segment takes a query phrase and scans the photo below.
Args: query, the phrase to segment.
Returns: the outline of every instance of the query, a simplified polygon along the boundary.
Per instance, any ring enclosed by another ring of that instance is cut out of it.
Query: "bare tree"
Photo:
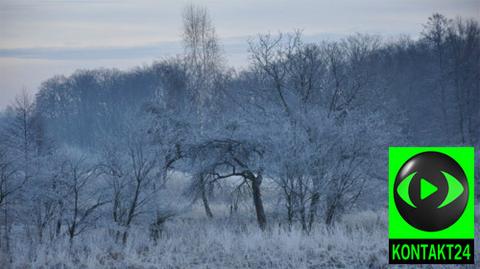
[[[156,206],[147,207],[154,199],[161,187],[155,183],[157,178],[155,173],[158,169],[158,153],[148,136],[147,130],[143,124],[143,120],[136,123],[132,122],[127,122],[123,131],[117,139],[117,141],[107,146],[104,152],[103,160],[99,168],[102,173],[107,176],[108,183],[112,192],[112,217],[115,222],[124,229],[121,242],[126,243],[128,235],[128,231],[132,223],[138,216]]]
[[[183,36],[185,52],[185,68],[188,78],[188,88],[189,94],[193,99],[193,103],[196,108],[196,112],[200,125],[200,131],[208,126],[211,114],[221,105],[218,101],[223,95],[222,88],[225,81],[224,70],[224,59],[215,29],[208,12],[206,8],[194,5],[189,5],[185,7],[183,14]]]
[[[347,142],[350,137],[348,132],[359,132],[363,131],[351,120],[363,113],[359,101],[367,87],[372,86],[373,74],[366,66],[370,65],[372,52],[378,48],[378,39],[367,36],[355,36],[340,42],[326,43],[318,45],[302,43],[301,32],[291,34],[274,36],[270,35],[261,35],[256,42],[250,42],[250,50],[253,69],[260,82],[257,87],[262,87],[255,94],[256,106],[263,108],[255,112],[264,114],[269,120],[269,124],[285,131],[274,142],[272,153],[280,163],[273,174],[284,193],[288,221],[299,218],[303,230],[308,232],[314,222],[322,192],[329,208],[337,208],[338,203],[330,203],[328,196],[333,195],[344,203],[343,195],[351,196],[349,192],[362,185],[351,172],[345,172],[344,177],[328,171],[329,165],[340,165],[346,168],[351,160],[364,160],[360,155],[347,158],[343,155],[334,155],[333,149]],[[336,188],[342,184],[338,181],[347,181],[346,185],[356,187],[348,188]]]
[[[65,191],[64,207],[67,212],[66,213],[65,219],[67,227],[67,233],[71,243],[73,243],[73,239],[91,226],[99,216],[95,214],[101,206],[105,205],[107,201],[104,196],[97,187],[92,184],[97,175],[94,166],[86,164],[86,158],[82,157],[72,160],[67,160],[62,166],[63,176],[62,184]]]
[[[17,96],[14,102],[6,108],[5,116],[2,120],[2,124],[0,130],[0,206],[3,210],[6,243],[8,250],[9,236],[9,217],[12,211],[10,206],[14,200],[22,200],[24,194],[22,190],[26,184],[30,182],[34,174],[40,167],[38,163],[43,134],[43,130],[35,110],[35,104],[31,99],[25,89],[21,95]]]
[[[17,97],[12,105],[7,107],[6,115],[6,123],[2,131],[2,136],[3,144],[10,153],[9,154],[21,170],[24,182],[29,180],[34,172],[34,164],[35,157],[39,155],[44,141],[44,135],[41,123],[38,115],[35,110],[35,104],[31,99],[31,98],[25,90],[22,94]]]
[[[0,224],[4,226],[3,233],[3,237],[2,244],[0,244],[0,249],[4,250],[8,253],[10,250],[10,225],[9,198],[22,188],[24,184],[18,184],[17,180],[17,171],[15,167],[12,163],[8,158],[6,151],[2,144],[0,144],[0,209],[3,209],[2,216],[3,216],[2,220]]]
[[[0,207],[3,207],[6,202],[7,197],[13,195],[16,191],[20,190],[23,184],[18,184],[16,181],[12,180],[16,177],[17,171],[13,164],[11,160],[9,160],[6,152],[4,147],[0,145]]]
[[[447,58],[447,48],[445,43],[448,33],[448,29],[451,21],[441,14],[436,13],[429,17],[427,23],[424,27],[423,36],[433,47],[436,60],[437,72],[432,73],[437,75],[437,86],[440,90],[442,107],[441,111],[442,115],[443,125],[448,127],[449,121],[448,114],[447,93],[446,82],[448,71],[446,67],[448,63]],[[445,131],[447,139],[450,139],[450,132],[451,128],[441,128]]]
[[[221,55],[218,41],[213,24],[206,8],[200,6],[196,6],[192,4],[185,7],[183,14],[183,26],[184,28],[183,35],[185,50],[185,58],[186,64],[190,77],[192,90],[196,92],[197,102],[201,108],[207,100],[212,94],[213,85],[215,77],[221,68],[223,60]]]
[[[267,221],[262,198],[261,185],[263,181],[263,168],[260,161],[263,157],[264,151],[260,145],[246,141],[229,139],[213,139],[194,145],[189,152],[189,157],[193,160],[195,168],[202,177],[193,182],[193,189],[204,188],[205,184],[209,183],[213,183],[223,179],[233,178],[237,177],[242,179],[239,186],[246,184],[250,186],[252,193],[253,203],[259,227],[263,230],[266,229]]]
[[[320,195],[313,188],[320,188],[320,176],[314,173],[314,169],[310,165],[315,163],[302,158],[306,154],[305,149],[318,147],[313,144],[317,143],[308,115],[312,113],[314,107],[320,105],[325,84],[326,66],[323,61],[320,46],[302,43],[301,32],[297,30],[294,34],[280,35],[276,37],[269,35],[261,35],[256,43],[250,42],[251,58],[254,70],[258,73],[263,85],[267,85],[269,90],[258,105],[273,111],[269,112],[267,116],[279,129],[282,124],[288,126],[283,136],[276,141],[275,148],[286,148],[285,153],[282,149],[275,153],[281,161],[279,168],[276,173],[277,181],[284,192],[287,211],[287,218],[290,224],[297,214],[304,230],[308,230],[308,210],[313,218]],[[273,101],[273,106],[266,105]],[[310,211],[307,205],[310,201]],[[281,156],[288,153],[288,157]]]
[[[457,114],[456,119],[460,133],[460,143],[471,145],[478,142],[478,130],[479,122],[476,117],[470,115],[479,115],[478,102],[480,99],[480,85],[478,81],[480,74],[478,68],[480,65],[480,27],[477,21],[471,20],[463,21],[459,19],[452,23],[448,31],[447,41],[447,45],[449,49],[451,60],[450,76],[453,88]]]

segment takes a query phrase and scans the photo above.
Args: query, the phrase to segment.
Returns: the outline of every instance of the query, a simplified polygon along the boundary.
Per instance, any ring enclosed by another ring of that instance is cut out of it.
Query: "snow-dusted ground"
[[[388,241],[387,236],[387,218],[386,211],[365,211],[347,215],[334,228],[328,229],[319,223],[308,236],[295,227],[290,231],[278,224],[271,224],[267,232],[260,232],[253,219],[244,217],[218,217],[212,220],[195,216],[184,216],[171,220],[166,224],[162,238],[155,244],[149,239],[148,228],[133,227],[129,242],[124,246],[115,242],[114,237],[107,230],[97,229],[77,237],[71,249],[66,238],[57,239],[50,243],[36,244],[24,239],[13,240],[13,260],[14,268],[298,268],[391,268],[387,264]],[[425,268],[442,268],[442,266],[425,266]],[[480,245],[478,238],[479,232],[477,227],[477,237],[476,246]],[[480,260],[479,254],[476,250],[476,261]]]

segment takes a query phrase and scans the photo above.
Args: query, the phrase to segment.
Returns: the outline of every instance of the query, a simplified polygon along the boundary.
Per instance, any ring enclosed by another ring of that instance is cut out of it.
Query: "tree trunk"
[[[123,234],[122,239],[122,244],[125,245],[126,245],[128,236],[128,227],[127,227]]]
[[[327,209],[325,221],[325,223],[327,226],[331,226],[333,222],[333,219],[335,214],[336,208],[335,204],[331,204]]]
[[[328,211],[326,215],[325,223],[327,226],[331,226],[333,219],[333,217],[334,213],[333,215],[334,210],[332,209],[328,210]]]
[[[315,218],[318,204],[320,196],[319,192],[315,191],[311,199],[309,211],[309,218],[308,231],[310,232],[312,228]]]
[[[251,180],[252,186],[253,200],[256,212],[258,224],[261,230],[265,230],[267,222],[262,200],[260,186],[262,182],[262,177],[260,174],[256,177],[252,176]]]
[[[60,217],[57,221],[55,231],[55,237],[58,237],[60,235],[61,231],[62,223]]]
[[[5,224],[4,228],[5,250],[5,255],[7,255],[7,257],[10,257],[9,263],[12,263],[13,259],[13,257],[10,252],[10,234],[9,223],[8,214],[9,216],[8,209],[8,204],[5,198],[4,203],[4,216]],[[0,241],[0,249],[3,247]],[[0,253],[1,256],[3,254],[1,253]]]
[[[308,232],[307,227],[306,212],[306,204],[302,197],[300,197],[300,206],[299,210],[300,218],[302,229],[302,231],[307,232]]]
[[[291,194],[288,194],[288,190],[285,189],[286,197],[287,218],[288,225],[289,229],[290,229],[293,223],[294,211],[293,198]]]
[[[209,218],[213,218],[213,214],[210,208],[208,199],[207,194],[206,188],[203,176],[202,175],[201,182],[201,189],[202,203],[203,203],[206,214]]]

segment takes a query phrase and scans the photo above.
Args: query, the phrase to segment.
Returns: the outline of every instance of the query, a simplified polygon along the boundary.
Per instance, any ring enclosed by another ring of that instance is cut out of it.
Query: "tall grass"
[[[318,223],[310,234],[305,234],[297,227],[288,227],[271,223],[267,232],[260,232],[252,218],[217,218],[210,220],[204,218],[183,216],[170,221],[166,224],[160,240],[156,243],[149,238],[148,230],[141,226],[132,227],[128,242],[124,245],[117,243],[109,230],[98,228],[77,238],[71,247],[66,237],[58,238],[51,242],[39,244],[32,243],[19,237],[13,244],[13,268],[299,268],[388,268],[388,243],[387,216],[385,211],[364,211],[347,215],[333,227],[328,228]],[[439,268],[439,266],[423,266],[427,268]],[[476,260],[480,259],[476,250]]]

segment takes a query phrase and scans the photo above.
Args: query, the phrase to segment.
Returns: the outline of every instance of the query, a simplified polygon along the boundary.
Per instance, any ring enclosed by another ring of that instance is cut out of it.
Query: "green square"
[[[474,237],[474,147],[389,147],[389,239],[473,239]],[[468,184],[469,191],[466,206],[464,211],[460,218],[451,226],[442,230],[436,231],[425,231],[415,228],[405,221],[398,210],[394,200],[394,185],[396,176],[399,171],[405,162],[414,156],[424,152],[439,152],[447,155],[456,161],[464,171]]]

